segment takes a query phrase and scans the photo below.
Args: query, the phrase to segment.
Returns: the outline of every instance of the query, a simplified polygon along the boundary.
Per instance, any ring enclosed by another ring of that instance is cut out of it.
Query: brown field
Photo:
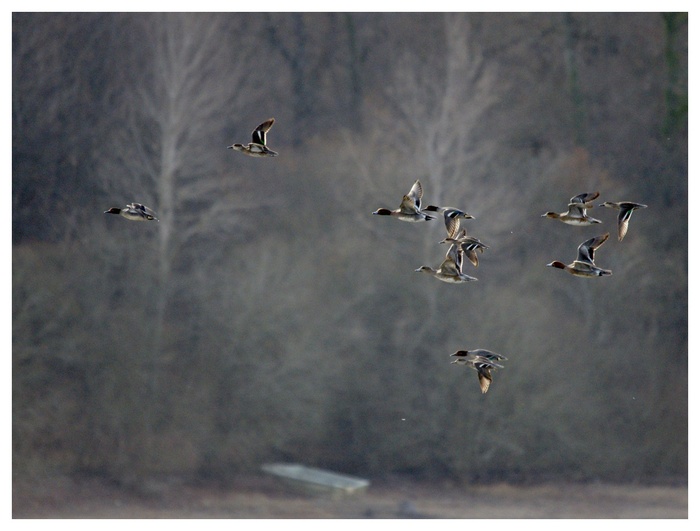
[[[301,518],[313,519],[388,518],[498,518],[663,518],[684,519],[688,517],[688,487],[593,484],[565,484],[555,483],[533,486],[518,486],[507,484],[468,486],[435,485],[396,480],[371,485],[366,492],[337,498],[307,495],[289,490],[270,477],[255,477],[243,479],[224,489],[204,486],[190,486],[171,481],[151,484],[144,495],[112,485],[98,479],[74,479],[65,476],[37,481],[15,480],[13,486],[13,518],[94,518],[98,519],[143,518],[203,519],[212,518],[248,519]]]

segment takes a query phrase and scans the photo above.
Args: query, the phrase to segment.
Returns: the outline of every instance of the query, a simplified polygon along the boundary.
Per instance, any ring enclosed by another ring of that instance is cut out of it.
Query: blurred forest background
[[[636,13],[416,14],[375,13],[13,14],[12,195],[13,472],[16,478],[52,473],[94,473],[129,486],[167,475],[226,481],[270,461],[293,461],[372,478],[398,473],[425,480],[476,481],[598,480],[624,482],[688,480],[688,235],[687,14]],[[413,225],[370,215],[378,207],[395,208],[417,178],[424,184],[424,203],[460,207],[476,217],[462,225],[488,245],[477,270],[467,263],[464,271],[480,280],[455,287],[413,271],[421,265],[437,266],[445,255],[443,220]],[[540,217],[546,210],[564,211],[571,195],[599,189],[601,202],[629,200],[650,205],[634,214],[625,240],[616,241],[616,211],[596,207],[589,212],[604,224],[581,228]],[[614,276],[587,281],[544,266],[554,259],[571,262],[581,241],[607,231],[612,234],[595,259]],[[480,393],[475,371],[449,363],[452,351],[484,347],[509,357],[485,396]],[[233,142],[249,142],[252,129],[270,116],[277,119],[267,139],[278,158],[254,159],[225,148]],[[135,223],[102,212],[136,200],[156,210],[161,222]]]

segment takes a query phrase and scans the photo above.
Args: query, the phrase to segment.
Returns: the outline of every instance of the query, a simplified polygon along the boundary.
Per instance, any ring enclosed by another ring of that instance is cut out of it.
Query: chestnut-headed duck
[[[590,277],[607,276],[612,275],[612,271],[600,268],[595,265],[594,260],[595,251],[608,239],[609,233],[604,234],[587,240],[580,245],[578,249],[578,258],[570,264],[566,265],[559,261],[554,261],[546,266],[562,269],[573,275],[583,277]]]
[[[418,179],[413,185],[410,190],[403,198],[399,208],[392,210],[385,208],[380,208],[372,213],[375,215],[382,215],[395,217],[401,221],[416,222],[430,220],[434,219],[434,217],[424,213],[421,209],[421,204],[423,193],[423,187]]]

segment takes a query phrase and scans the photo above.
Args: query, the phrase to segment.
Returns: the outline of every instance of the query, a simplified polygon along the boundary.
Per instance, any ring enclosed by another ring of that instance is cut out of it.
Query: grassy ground
[[[269,477],[243,478],[226,489],[203,486],[190,486],[173,482],[154,483],[140,493],[120,488],[98,479],[55,477],[30,482],[15,479],[13,483],[13,518],[175,518],[217,518],[250,519],[295,518],[321,519],[350,518],[496,518],[688,518],[688,487],[593,484],[550,484],[534,486],[517,486],[506,484],[471,486],[432,485],[401,481],[372,484],[365,493],[337,498],[307,495],[290,491]]]

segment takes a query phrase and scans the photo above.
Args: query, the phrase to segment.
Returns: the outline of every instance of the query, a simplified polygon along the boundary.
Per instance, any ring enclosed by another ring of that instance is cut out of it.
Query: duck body
[[[380,208],[373,212],[374,215],[383,215],[390,216],[402,221],[409,222],[420,222],[434,219],[435,218],[419,211],[408,212],[402,209],[391,210],[384,208]]]
[[[274,157],[278,155],[278,153],[269,149],[264,145],[254,143],[250,143],[246,145],[240,144],[233,144],[227,148],[242,152],[247,155],[253,157]]]
[[[155,212],[151,209],[139,203],[130,203],[123,208],[113,207],[103,213],[119,215],[131,221],[159,221],[156,216]]]
[[[638,209],[647,208],[647,205],[638,203],[625,201],[621,202],[610,202],[608,201],[598,205],[602,207],[613,208],[619,210],[618,219],[618,241],[622,241],[628,230],[630,218],[634,210]]]
[[[576,260],[570,264],[565,264],[559,261],[554,261],[546,266],[551,267],[562,269],[575,276],[587,278],[612,275],[612,271],[597,267],[588,263]]]
[[[278,153],[269,149],[267,146],[267,141],[266,137],[267,133],[274,123],[275,119],[274,118],[270,118],[258,126],[252,133],[252,142],[246,145],[238,143],[235,143],[227,147],[230,149],[241,152],[252,157],[274,157],[278,155]]]
[[[542,216],[545,217],[556,219],[564,223],[575,226],[587,226],[600,223],[602,222],[600,220],[590,217],[585,213],[581,213],[580,208],[573,205],[568,212],[560,213],[548,212]]]
[[[436,270],[428,266],[422,266],[414,271],[427,273],[442,281],[447,283],[458,284],[478,280],[478,279],[460,272],[453,273],[446,270],[442,267],[440,267]]]

